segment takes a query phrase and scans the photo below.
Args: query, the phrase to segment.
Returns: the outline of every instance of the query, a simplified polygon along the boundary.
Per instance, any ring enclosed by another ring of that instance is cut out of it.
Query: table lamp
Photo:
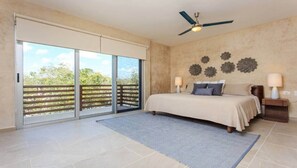
[[[177,93],[180,93],[180,87],[182,84],[182,78],[180,77],[175,77],[175,86],[177,87],[176,90]]]
[[[278,99],[279,97],[279,95],[277,87],[282,87],[282,75],[279,73],[271,73],[267,75],[269,76],[268,77],[267,79],[269,88],[270,87],[272,87],[271,98],[274,99]]]

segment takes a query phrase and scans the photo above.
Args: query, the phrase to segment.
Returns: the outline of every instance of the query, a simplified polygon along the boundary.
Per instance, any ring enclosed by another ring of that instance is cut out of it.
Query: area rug
[[[150,113],[142,113],[136,114],[109,119],[98,121],[100,123],[130,138],[143,144],[144,145],[162,153],[186,165],[191,168],[232,168],[237,166],[238,164],[259,138],[259,135],[247,133],[240,133],[235,131],[231,134],[226,132],[226,127],[204,121],[185,118],[169,115],[162,115],[158,114],[154,116]]]

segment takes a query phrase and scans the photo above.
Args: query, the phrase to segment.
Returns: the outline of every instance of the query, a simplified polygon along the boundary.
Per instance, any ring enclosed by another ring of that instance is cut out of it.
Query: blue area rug
[[[98,121],[100,123],[122,134],[174,159],[192,168],[227,168],[236,167],[238,164],[255,143],[259,137],[259,135],[257,135],[246,133],[233,132],[232,134],[227,133],[226,127],[208,122],[169,115],[162,115],[158,114],[154,116],[150,113],[141,113],[132,115],[109,119]]]

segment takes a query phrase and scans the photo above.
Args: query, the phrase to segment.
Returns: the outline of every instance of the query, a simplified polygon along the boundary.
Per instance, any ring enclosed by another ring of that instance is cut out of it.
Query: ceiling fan
[[[200,24],[198,20],[199,14],[199,12],[194,13],[195,19],[196,21],[193,20],[185,11],[181,11],[180,13],[179,11],[180,15],[182,15],[192,26],[192,27],[185,31],[179,34],[180,35],[182,35],[189,32],[190,31],[198,32],[199,31],[203,28],[202,27],[214,26],[217,25],[233,23],[233,20],[218,22],[202,24]]]

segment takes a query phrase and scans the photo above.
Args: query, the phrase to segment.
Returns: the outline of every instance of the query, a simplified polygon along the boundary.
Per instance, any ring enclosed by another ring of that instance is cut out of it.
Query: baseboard
[[[2,132],[6,132],[15,131],[16,129],[16,127],[10,127],[6,128],[0,128],[0,134]]]
[[[289,117],[289,120],[297,121],[297,117]]]

